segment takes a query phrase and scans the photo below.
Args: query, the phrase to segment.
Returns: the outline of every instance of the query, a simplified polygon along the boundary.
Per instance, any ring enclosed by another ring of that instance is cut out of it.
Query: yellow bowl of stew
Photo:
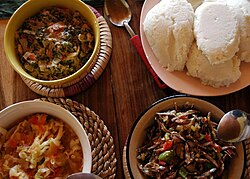
[[[4,48],[7,58],[14,69],[22,77],[37,83],[50,87],[62,87],[69,86],[77,82],[90,72],[96,61],[100,46],[100,30],[96,15],[92,11],[89,6],[79,0],[64,1],[56,0],[45,0],[41,1],[35,0],[28,0],[14,12],[7,25],[4,36]]]
[[[73,173],[82,172],[87,173],[91,173],[92,160],[91,149],[87,134],[80,123],[74,115],[60,106],[49,102],[41,101],[35,101],[31,100],[13,104],[0,111],[0,178],[10,178],[14,177],[25,178],[29,177],[40,178],[55,178],[59,177],[64,178]]]

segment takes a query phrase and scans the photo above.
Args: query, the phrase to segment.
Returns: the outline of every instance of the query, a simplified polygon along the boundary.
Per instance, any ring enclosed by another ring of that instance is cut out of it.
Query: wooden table
[[[117,160],[117,178],[124,178],[122,167],[122,151],[131,127],[133,123],[139,115],[142,112],[151,104],[157,100],[164,97],[174,95],[179,93],[169,88],[163,90],[159,89],[149,72],[129,40],[130,38],[125,28],[121,28],[115,27],[109,23],[113,40],[113,49],[111,58],[105,70],[96,83],[85,91],[69,98],[83,104],[92,110],[102,118],[112,135],[114,139],[115,148]],[[0,110],[11,104],[22,101],[23,101],[42,97],[29,89],[16,72],[12,69],[7,60],[4,53],[3,41],[4,31],[8,20],[0,20]],[[246,87],[246,88],[234,93],[228,95],[217,97],[198,97],[213,103],[225,111],[237,108],[250,112],[250,86]],[[128,0],[133,14],[132,20],[130,24],[137,34],[139,34],[139,22],[140,14],[143,3],[144,2]],[[98,12],[102,12],[102,8],[97,8]]]

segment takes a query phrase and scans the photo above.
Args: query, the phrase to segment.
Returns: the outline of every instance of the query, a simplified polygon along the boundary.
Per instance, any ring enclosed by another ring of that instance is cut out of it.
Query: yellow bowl
[[[6,27],[4,38],[4,47],[5,53],[11,65],[18,74],[25,78],[43,85],[51,87],[62,87],[71,85],[76,83],[77,79],[82,78],[90,71],[91,66],[93,66],[99,52],[100,40],[100,31],[98,22],[96,16],[88,6],[80,0],[72,0],[68,1],[56,0],[29,0],[18,8],[11,17]],[[91,56],[87,62],[77,71],[71,75],[61,79],[55,80],[42,80],[35,78],[27,73],[23,68],[16,53],[15,46],[15,33],[17,29],[21,26],[26,19],[34,15],[43,9],[52,6],[63,7],[79,11],[86,19],[90,24],[94,32],[95,44],[94,49]]]

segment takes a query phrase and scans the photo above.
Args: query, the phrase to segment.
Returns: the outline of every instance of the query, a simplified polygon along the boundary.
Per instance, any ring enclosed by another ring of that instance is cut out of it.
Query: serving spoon
[[[250,115],[243,111],[239,110],[234,110],[227,112],[221,119],[218,125],[217,130],[217,137],[227,142],[240,142],[250,137]]]
[[[104,13],[105,15],[109,20],[112,24],[119,27],[124,26],[130,35],[130,40],[134,46],[141,57],[144,63],[150,72],[153,77],[159,88],[164,89],[168,86],[166,84],[162,82],[149,63],[142,47],[141,38],[137,35],[136,35],[132,28],[128,25],[132,17],[132,13],[128,4],[125,0],[105,0],[104,3]]]
[[[78,172],[80,173],[75,173],[68,176],[67,179],[100,179],[102,178],[98,176],[90,173],[86,173]]]

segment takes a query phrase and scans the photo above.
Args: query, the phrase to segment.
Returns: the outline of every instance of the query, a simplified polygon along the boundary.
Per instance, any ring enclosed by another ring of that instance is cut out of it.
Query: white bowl
[[[71,127],[78,137],[80,141],[82,149],[83,155],[83,167],[82,172],[86,173],[90,173],[91,171],[92,162],[91,147],[86,133],[82,126],[75,116],[70,113],[70,112],[63,108],[58,105],[49,102],[30,100],[32,101],[27,101],[21,102],[11,105],[0,111],[0,126],[7,129],[21,119],[29,115],[36,113],[45,113],[53,116],[60,119]]]
[[[140,115],[133,125],[129,134],[127,141],[126,149],[125,154],[124,161],[123,161],[126,166],[124,166],[124,170],[125,174],[129,175],[133,179],[141,179],[145,178],[143,174],[140,171],[138,167],[137,156],[137,148],[141,147],[145,138],[146,134],[146,129],[151,126],[154,122],[154,118],[156,113],[161,111],[170,109],[174,109],[175,102],[177,106],[181,106],[188,102],[191,104],[193,104],[196,109],[206,114],[210,111],[212,115],[212,119],[219,120],[224,114],[224,112],[214,105],[201,99],[184,96],[180,95],[181,96],[173,96],[164,98],[154,103]],[[238,155],[231,160],[229,168],[226,169],[223,175],[227,175],[229,179],[240,179],[243,170],[244,164],[244,151],[242,143],[238,143],[240,144],[236,144],[237,150]]]

